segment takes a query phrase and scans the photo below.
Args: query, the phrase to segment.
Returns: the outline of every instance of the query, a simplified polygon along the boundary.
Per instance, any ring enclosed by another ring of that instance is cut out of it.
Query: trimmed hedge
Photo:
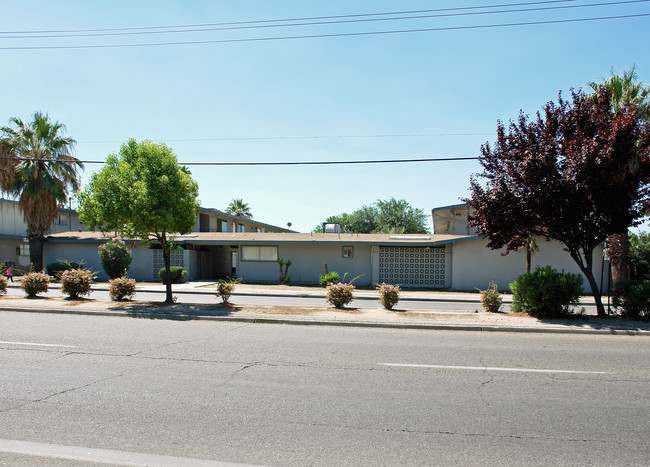
[[[183,278],[186,276],[187,272],[184,267],[176,266],[171,266],[170,271],[171,283],[178,283],[182,282]],[[163,284],[167,284],[166,275],[166,270],[164,267],[159,270],[159,277]]]
[[[76,270],[82,268],[82,264],[76,262],[64,261],[58,261],[46,265],[46,271],[49,276],[53,277],[58,279],[61,274],[65,271],[74,269]]]
[[[583,292],[583,279],[581,275],[572,273],[559,272],[550,266],[546,266],[542,268],[538,267],[533,273],[527,273],[519,276],[510,286],[513,296],[512,312],[524,312],[539,318],[552,318],[570,315],[574,307],[579,306],[579,299]]]

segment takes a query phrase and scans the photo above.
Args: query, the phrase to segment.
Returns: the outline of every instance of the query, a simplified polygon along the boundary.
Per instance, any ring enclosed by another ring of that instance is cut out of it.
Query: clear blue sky
[[[102,161],[129,137],[167,142],[182,162],[373,160],[478,156],[481,143],[494,140],[497,120],[515,119],[520,110],[532,114],[558,94],[608,76],[612,67],[617,74],[636,65],[640,80],[650,82],[650,16],[593,21],[478,28],[465,27],[650,14],[650,1],[589,7],[604,0],[539,2],[535,5],[421,13],[412,16],[486,12],[527,8],[572,7],[562,9],[414,19],[168,33],[118,35],[24,38],[34,31],[130,28],[241,22],[453,8],[494,6],[486,0],[436,1],[251,0],[209,1],[44,1],[1,2],[0,11],[0,53],[2,57],[0,119],[3,126],[13,115],[27,120],[38,109],[66,125],[68,134],[77,140],[76,156],[83,160]],[[470,175],[479,171],[478,162],[467,161],[353,166],[245,167],[190,167],[200,187],[201,206],[224,209],[233,198],[244,198],[257,220],[308,232],[330,215],[347,212],[380,199],[404,199],[429,213],[433,207],[459,203],[468,193]],[[234,42],[240,39],[442,28],[447,30],[386,34]],[[108,45],[223,40],[227,42],[134,47],[15,49],[19,47]],[[83,176],[83,185],[100,165],[88,164]],[[344,20],[388,18],[392,16],[363,16]]]

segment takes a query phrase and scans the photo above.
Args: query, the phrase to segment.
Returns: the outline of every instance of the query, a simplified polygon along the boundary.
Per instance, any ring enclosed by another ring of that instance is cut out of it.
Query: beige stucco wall
[[[452,277],[451,288],[458,290],[474,290],[478,288],[485,289],[491,281],[496,281],[499,290],[507,290],[510,282],[514,281],[519,275],[525,273],[526,265],[526,256],[524,251],[518,252],[512,252],[505,256],[500,255],[506,250],[492,250],[487,247],[487,240],[481,239],[454,243],[452,258]],[[532,256],[531,271],[538,266],[550,265],[559,270],[582,274],[578,266],[558,242],[541,239],[536,239],[540,251]],[[598,284],[600,284],[602,260],[602,245],[594,253],[594,275]],[[583,285],[585,293],[591,293],[591,288],[583,275],[584,280]],[[606,264],[603,280],[603,286],[606,291],[607,285],[607,266]]]
[[[280,245],[278,253],[279,257],[293,262],[288,271],[292,283],[302,283],[317,284],[320,276],[323,272],[323,264],[327,263],[328,271],[337,271],[341,277],[347,272],[346,280],[350,280],[359,275],[363,275],[354,282],[358,285],[367,285],[372,282],[371,249],[370,245],[354,245],[353,258],[342,258],[342,245]],[[239,270],[239,277],[248,282],[275,282],[279,280],[279,266],[276,262],[242,261],[240,255]]]

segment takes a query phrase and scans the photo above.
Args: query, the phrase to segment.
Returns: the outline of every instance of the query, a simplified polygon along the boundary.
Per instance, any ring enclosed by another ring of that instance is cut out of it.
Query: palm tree
[[[234,215],[239,217],[243,217],[252,218],[251,210],[248,204],[243,202],[243,199],[233,199],[226,209],[226,213]]]
[[[627,106],[633,106],[637,108],[638,116],[646,121],[650,121],[650,87],[639,81],[636,72],[636,67],[634,66],[628,71],[619,76],[614,74],[613,69],[609,78],[603,79],[602,83],[591,82],[586,85],[597,93],[601,87],[607,88],[611,94],[611,110],[615,113]],[[611,233],[609,237],[610,246],[609,253],[612,269],[612,282],[615,284],[630,277],[630,245],[627,231]]]
[[[15,117],[10,119],[10,126],[1,128],[0,149],[2,160],[0,164],[0,189],[19,200],[19,208],[27,225],[27,235],[30,246],[30,258],[35,270],[43,270],[43,245],[44,239],[58,215],[58,206],[67,202],[69,191],[76,191],[79,187],[78,168],[83,168],[83,164],[71,154],[76,141],[72,138],[63,136],[64,125],[50,120],[47,114],[36,112],[31,122],[26,123]]]

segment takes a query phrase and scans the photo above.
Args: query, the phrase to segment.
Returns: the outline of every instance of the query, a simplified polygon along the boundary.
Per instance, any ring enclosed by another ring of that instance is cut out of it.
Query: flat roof
[[[439,245],[478,238],[472,235],[424,234],[403,234],[399,235],[393,234],[305,233],[282,232],[278,233],[232,232],[193,232],[188,234],[176,236],[175,242],[179,244],[210,245],[249,244],[253,245],[274,244],[310,244],[363,245],[400,246],[428,246]],[[54,242],[102,242],[115,235],[104,236],[101,232],[86,231],[78,232],[73,231],[53,234],[47,236],[47,241]]]

